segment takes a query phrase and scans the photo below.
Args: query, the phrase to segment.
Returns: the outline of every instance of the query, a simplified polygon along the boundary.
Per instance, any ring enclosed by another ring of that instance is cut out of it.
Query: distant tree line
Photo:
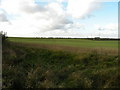
[[[90,38],[77,38],[65,37],[37,37],[35,38],[48,39],[82,39],[95,40],[120,40],[120,39],[114,38],[102,38],[98,37]]]

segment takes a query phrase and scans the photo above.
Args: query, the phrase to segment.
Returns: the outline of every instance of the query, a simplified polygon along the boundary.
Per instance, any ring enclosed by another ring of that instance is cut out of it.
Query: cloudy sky
[[[1,0],[0,3],[0,31],[8,32],[7,33],[8,36],[17,37],[80,37],[78,38],[94,37],[98,36],[108,38],[117,38],[118,36],[118,1],[120,0]]]

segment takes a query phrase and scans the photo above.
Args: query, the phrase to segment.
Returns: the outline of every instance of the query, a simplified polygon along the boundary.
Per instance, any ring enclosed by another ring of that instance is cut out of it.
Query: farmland
[[[27,47],[47,49],[58,51],[65,51],[73,53],[90,53],[92,51],[96,51],[101,54],[113,54],[117,55],[118,53],[118,41],[113,40],[107,41],[109,40],[96,40],[80,39],[58,39],[42,38],[9,38],[7,39],[13,42],[18,44],[19,45],[25,46]]]
[[[115,40],[111,41],[106,41],[108,40],[104,41],[94,40],[80,39],[51,39],[47,38],[49,39],[45,39],[37,38],[38,39],[34,38],[9,38],[10,41],[18,42],[22,43],[26,43],[39,44],[43,44],[58,45],[69,46],[76,47],[91,48],[118,48],[118,41],[113,41]]]
[[[20,38],[7,38],[7,39],[3,44],[3,88],[118,88],[120,84],[120,74],[118,71],[118,41],[99,41],[95,40],[75,39],[52,39]]]

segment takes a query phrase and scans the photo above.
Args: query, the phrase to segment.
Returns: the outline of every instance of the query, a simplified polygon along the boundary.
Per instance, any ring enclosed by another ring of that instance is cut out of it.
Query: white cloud
[[[118,38],[118,24],[116,23],[109,23],[105,25],[100,25],[96,24],[95,26],[96,30],[99,30],[95,33],[93,34],[95,34],[98,36],[108,38],[109,37],[114,38]],[[98,33],[99,34],[97,34],[97,33]]]
[[[105,28],[109,30],[118,30],[118,24],[116,23],[117,24],[112,23],[105,26]]]
[[[5,11],[5,14],[4,12],[0,13],[0,30],[6,31],[7,32],[9,36],[36,36],[61,36],[82,37],[86,36],[90,33],[85,33],[87,32],[85,28],[86,25],[78,21],[74,21],[74,19],[78,18],[89,17],[94,16],[90,13],[96,8],[98,8],[97,4],[94,1],[96,0],[53,0],[46,0],[48,3],[44,5],[36,4],[35,1],[37,0],[2,0],[1,4],[0,5],[0,11]],[[64,2],[68,3],[68,4],[67,8],[63,7],[62,3],[60,2]],[[105,26],[105,28],[109,28],[113,29],[114,25],[107,25],[109,26]],[[82,35],[81,29],[82,30],[84,31]],[[45,0],[40,0],[41,2]],[[72,15],[72,19],[71,17]]]
[[[117,32],[118,28],[118,24],[116,23],[109,23],[109,24],[101,26],[102,25],[95,25],[96,29],[101,31],[102,30],[109,30],[107,31],[112,30],[116,30]]]
[[[68,0],[68,3],[67,10],[70,15],[75,18],[83,18],[88,15],[90,14],[90,12],[99,7],[98,3],[95,3],[95,0]]]
[[[4,12],[0,12],[0,22],[8,22],[8,21],[7,17]]]
[[[50,31],[58,29],[61,29],[66,30],[64,29],[65,25],[70,24],[73,22],[71,21],[67,18],[66,13],[63,9],[62,5],[56,2],[52,2],[47,5],[43,6],[41,6],[37,4],[34,3],[33,0],[10,0],[12,1],[8,0],[6,0],[2,2],[1,8],[5,10],[9,15],[14,15],[12,16],[16,19],[10,19],[11,23],[12,24],[6,24],[2,23],[1,25],[1,29],[5,24],[5,27],[10,27],[8,28],[3,28],[7,30],[4,31],[7,31],[9,35],[13,35],[14,32],[14,36],[20,35],[18,36],[24,35],[21,33],[29,34],[26,36],[31,35],[28,33],[32,33],[30,34],[37,32],[44,33],[42,32]],[[14,2],[15,3],[10,3],[10,2]]]
[[[33,7],[34,7],[35,3],[34,5],[34,0],[2,0],[1,4],[1,8],[2,8],[7,12],[10,14],[21,14],[21,12],[23,12],[22,8],[25,7],[23,8],[28,7],[30,7],[28,6]]]

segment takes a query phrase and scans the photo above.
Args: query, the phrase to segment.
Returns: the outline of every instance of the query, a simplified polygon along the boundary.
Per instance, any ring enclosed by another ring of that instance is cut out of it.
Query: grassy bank
[[[56,50],[41,48],[27,47],[21,43],[21,45],[16,44],[11,42],[9,42],[3,45],[3,88],[117,88],[120,84],[120,74],[118,71],[118,55],[116,54],[111,55],[104,53],[100,54],[99,52],[95,50],[93,51],[89,51],[89,53],[73,53],[67,52],[63,50]]]

